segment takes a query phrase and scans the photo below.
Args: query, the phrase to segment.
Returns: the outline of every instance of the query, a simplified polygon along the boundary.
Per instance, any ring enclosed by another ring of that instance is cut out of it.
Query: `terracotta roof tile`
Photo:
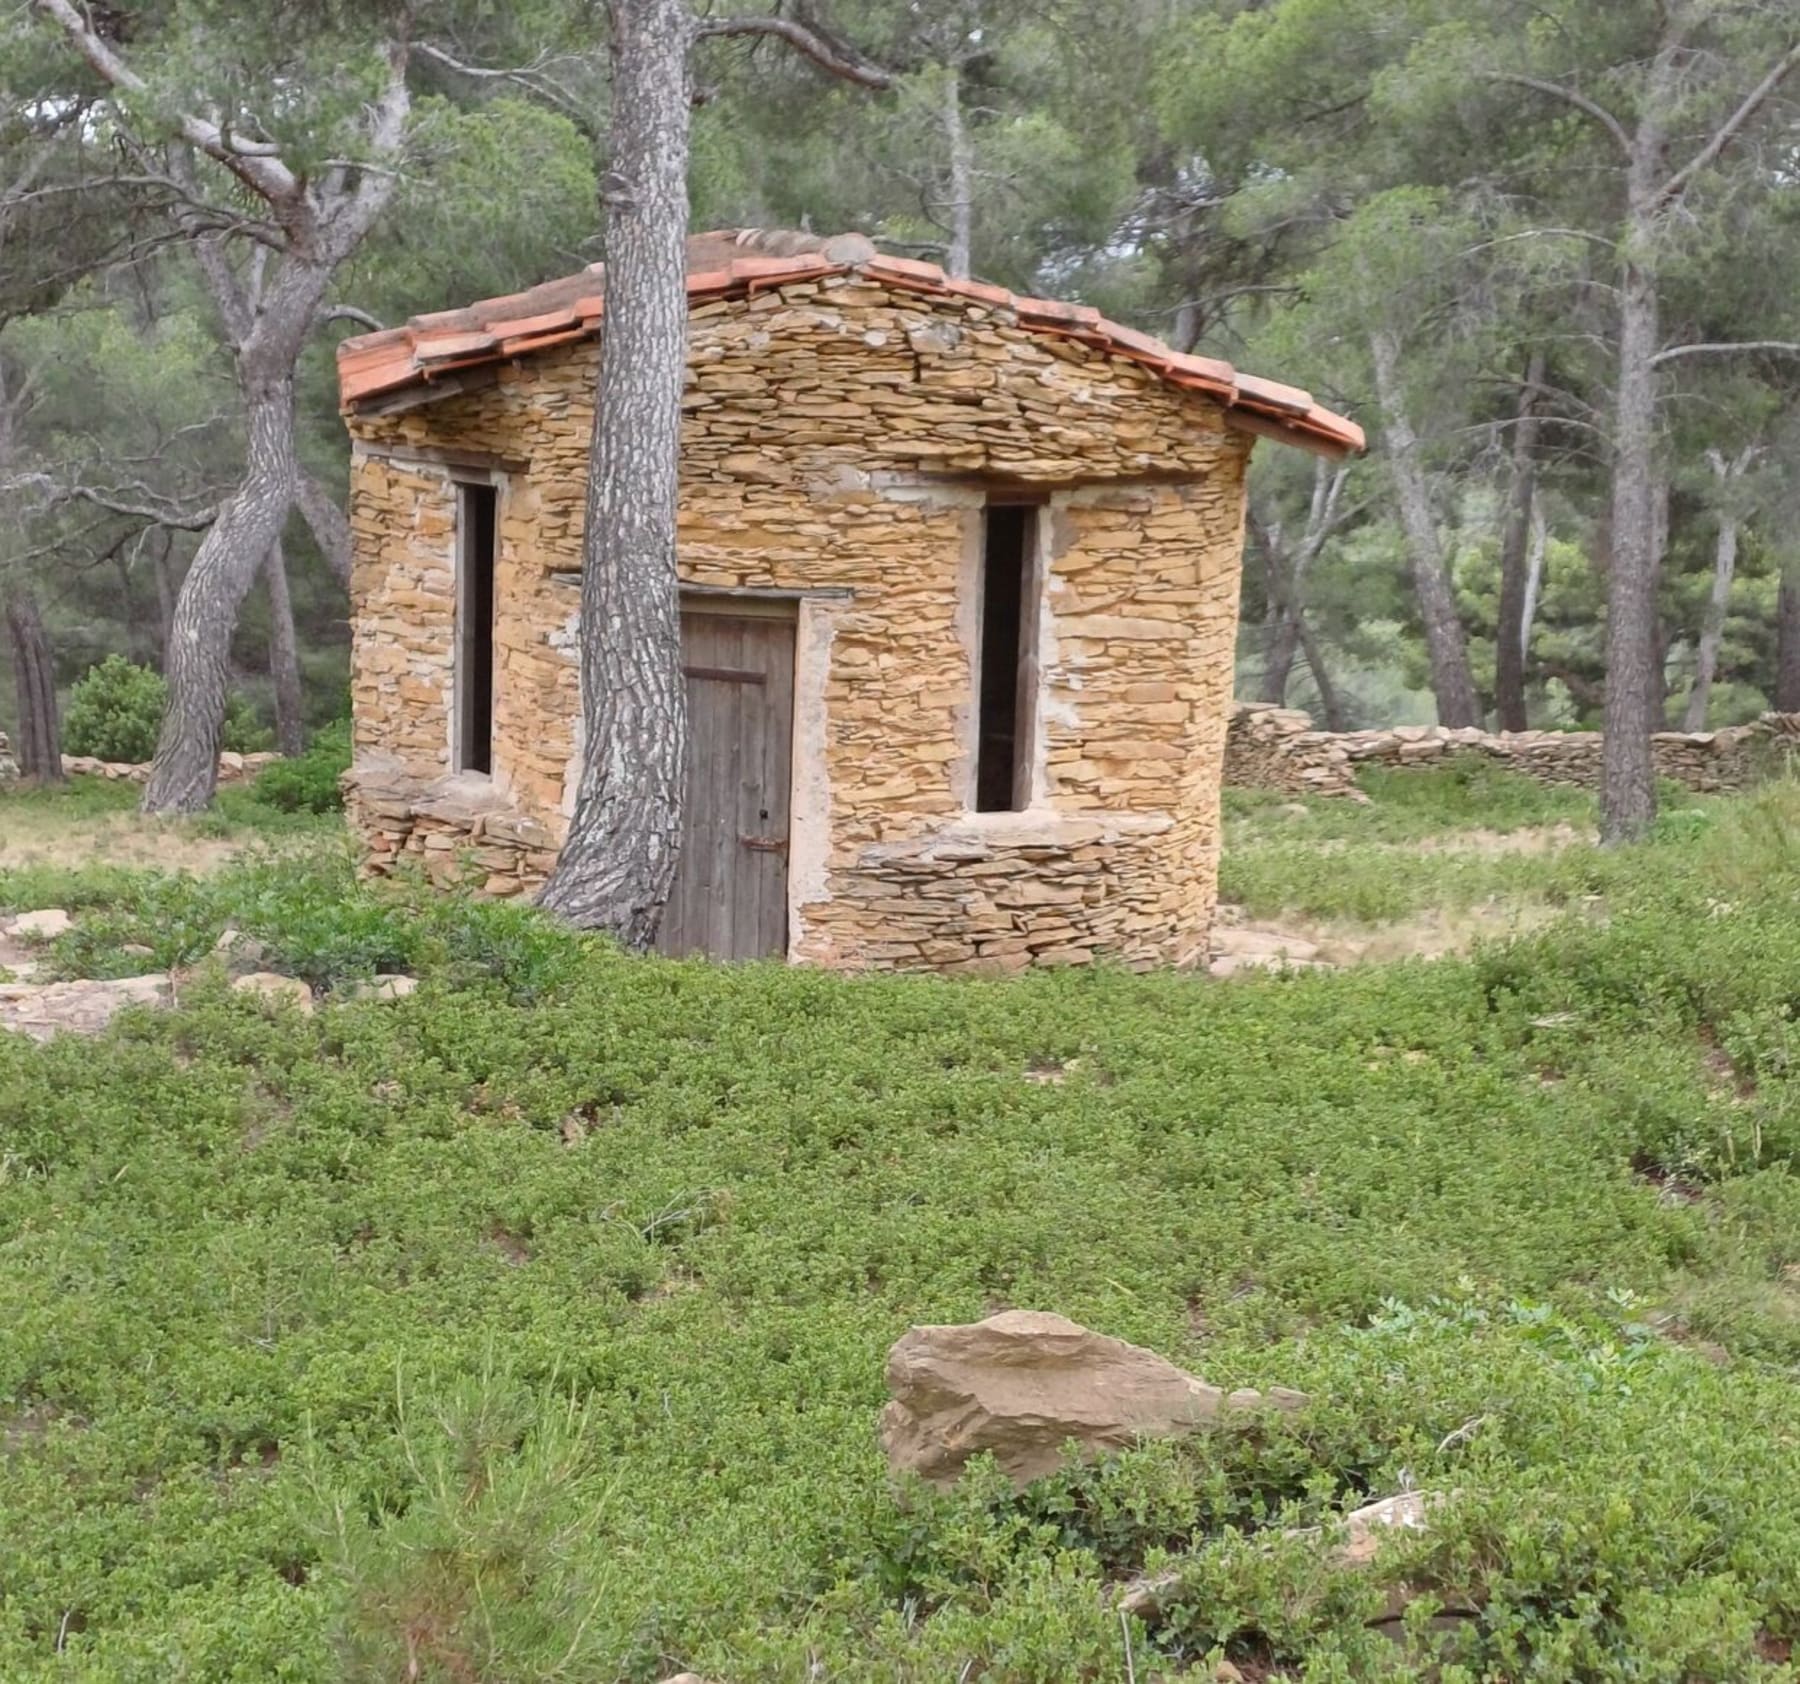
[[[726,230],[694,235],[687,244],[689,301],[750,294],[785,281],[857,273],[904,292],[964,298],[1013,312],[1026,330],[1082,343],[1150,368],[1174,385],[1208,394],[1249,430],[1337,456],[1364,448],[1364,434],[1358,425],[1321,407],[1303,390],[1237,372],[1228,362],[1177,352],[1149,335],[1107,319],[1091,306],[1016,295],[987,283],[949,278],[937,264],[881,254],[861,235],[816,236],[797,231]],[[504,297],[413,318],[404,326],[345,340],[338,349],[341,402],[347,408],[458,369],[529,354],[597,332],[604,310],[604,265],[594,264],[580,272]]]

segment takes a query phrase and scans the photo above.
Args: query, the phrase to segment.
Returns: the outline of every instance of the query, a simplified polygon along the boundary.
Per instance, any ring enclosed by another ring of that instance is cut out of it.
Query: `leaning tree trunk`
[[[1715,679],[1737,556],[1739,528],[1738,516],[1728,510],[1721,510],[1716,544],[1714,575],[1698,644],[1695,676],[1682,727],[1689,732],[1701,732],[1705,727],[1712,687]]]
[[[1531,516],[1535,492],[1537,444],[1541,428],[1538,399],[1546,368],[1543,350],[1534,350],[1529,358],[1512,440],[1512,472],[1500,550],[1500,578],[1495,639],[1495,705],[1499,729],[1518,732],[1528,728],[1525,694],[1525,615]]]
[[[41,782],[60,782],[63,778],[59,719],[54,680],[52,652],[34,596],[22,583],[7,593],[5,612],[14,668],[19,731],[14,750],[22,777]]]
[[[301,754],[305,748],[302,691],[297,642],[283,545],[279,538],[269,546],[263,570],[270,619],[269,668],[274,697],[277,748],[284,756]]]
[[[1653,367],[1661,328],[1656,278],[1636,260],[1627,259],[1621,279],[1617,389],[1614,414],[1611,537],[1605,639],[1606,671],[1601,809],[1602,840],[1613,843],[1635,839],[1647,833],[1657,809],[1651,738],[1660,725],[1664,702],[1657,633],[1656,598],[1660,566],[1655,459],[1657,378]],[[1647,244],[1655,234],[1648,228],[1634,231],[1635,243]]]
[[[1773,700],[1776,710],[1786,712],[1800,712],[1800,561],[1784,567],[1779,587],[1777,605],[1777,668]]]
[[[142,803],[146,814],[197,812],[208,806],[216,786],[219,741],[229,690],[229,651],[239,612],[285,522],[293,497],[296,476],[292,367],[253,384],[247,415],[249,447],[245,476],[219,510],[186,574],[174,610],[166,664],[169,698]]]
[[[691,31],[687,0],[611,0],[613,84],[604,315],[595,426],[590,456],[581,604],[582,772],[568,837],[540,902],[575,925],[609,931],[630,949],[646,949],[654,939],[676,870],[681,840],[687,728],[675,546],[681,396],[686,371],[686,174],[690,121],[687,57]]]
[[[1378,330],[1371,335],[1370,344],[1385,445],[1412,568],[1440,724],[1453,727],[1480,725],[1481,712],[1469,664],[1465,633],[1457,613],[1450,578],[1444,564],[1418,444],[1405,403],[1398,372],[1398,343],[1390,332]]]

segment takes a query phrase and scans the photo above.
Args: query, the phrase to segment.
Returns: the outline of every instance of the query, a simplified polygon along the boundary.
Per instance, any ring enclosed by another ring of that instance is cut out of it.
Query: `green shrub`
[[[74,684],[63,724],[64,747],[68,753],[118,763],[144,763],[153,757],[168,696],[167,681],[155,670],[112,653]],[[228,698],[221,734],[221,748],[232,753],[264,752],[272,746],[273,737],[248,699],[235,695]]]
[[[319,731],[305,754],[269,765],[256,779],[251,789],[256,802],[281,811],[323,813],[341,810],[343,805],[339,779],[351,762],[349,721],[339,720]]]
[[[222,751],[244,754],[266,752],[274,747],[274,733],[260,716],[254,704],[244,697],[233,694],[228,699],[221,730],[220,745]]]
[[[0,874],[0,904],[68,904],[81,921],[51,952],[70,969],[132,940],[186,966],[231,922],[324,994],[314,1016],[271,1015],[204,965],[181,983],[179,1010],[131,1015],[98,1040],[0,1041],[0,1677],[26,1684],[131,1678],[655,1681],[687,1669],[742,1684],[1204,1679],[1227,1657],[1248,1675],[1312,1679],[1774,1680],[1800,1627],[1800,1173],[1800,791],[1787,785],[1668,820],[1648,846],[1572,856],[1560,893],[1599,882],[1606,907],[1465,960],[1229,982],[1094,969],[989,982],[628,959],[523,907],[355,878],[349,848],[246,862],[200,880],[118,872]],[[1292,1384],[1305,1410],[1136,1450],[1016,1492],[988,1466],[945,1494],[891,1485],[875,1440],[884,1351],[909,1323],[970,1320],[1002,1305],[1047,1307],[1158,1350],[1223,1386]],[[1368,1575],[1332,1566],[1330,1529],[1345,1510],[1412,1485],[1451,1495],[1427,1532],[1391,1539]],[[1364,1624],[1400,1582],[1478,1610],[1400,1651]],[[1117,1583],[1169,1570],[1178,1577],[1162,1622],[1119,1621]],[[406,1001],[347,1002],[333,984],[400,964],[427,983]]]
[[[160,674],[114,653],[88,671],[72,688],[63,723],[64,746],[69,753],[113,762],[140,763],[152,758],[167,697],[167,684]]]

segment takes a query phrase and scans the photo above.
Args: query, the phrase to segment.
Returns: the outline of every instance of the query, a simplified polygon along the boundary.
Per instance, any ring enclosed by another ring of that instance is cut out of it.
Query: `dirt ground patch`
[[[1450,910],[1430,910],[1375,926],[1339,919],[1311,919],[1297,915],[1274,920],[1242,919],[1241,909],[1220,906],[1221,928],[1215,932],[1217,947],[1230,953],[1251,946],[1275,952],[1285,944],[1290,964],[1340,966],[1418,958],[1436,958],[1467,952],[1480,941],[1498,939],[1536,929],[1563,914],[1561,909],[1541,905],[1500,904]],[[1231,974],[1235,965],[1215,974]]]
[[[131,812],[76,817],[39,809],[27,803],[0,803],[0,870],[37,866],[69,868],[97,864],[203,872],[218,868],[242,849],[243,836],[206,834],[189,821],[148,819]]]

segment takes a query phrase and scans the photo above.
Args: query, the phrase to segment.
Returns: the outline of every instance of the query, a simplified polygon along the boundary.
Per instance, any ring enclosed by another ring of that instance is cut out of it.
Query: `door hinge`
[[[740,836],[740,843],[747,848],[758,851],[781,853],[787,852],[789,844],[787,837],[764,837]]]

